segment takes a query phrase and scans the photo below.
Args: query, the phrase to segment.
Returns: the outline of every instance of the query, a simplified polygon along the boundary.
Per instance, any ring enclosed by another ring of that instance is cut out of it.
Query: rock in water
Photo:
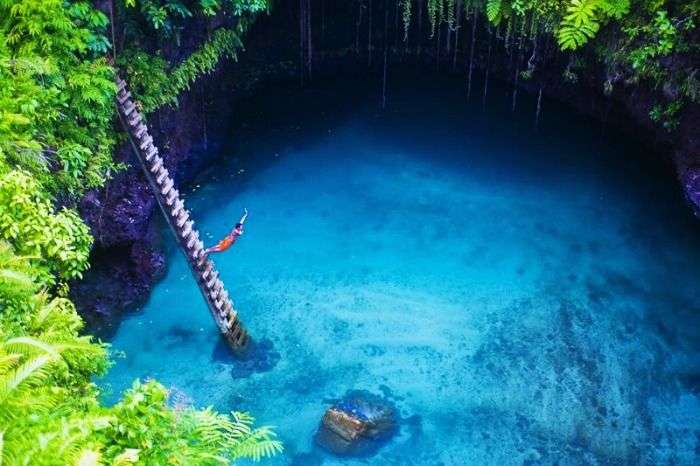
[[[322,425],[349,442],[357,440],[367,429],[367,422],[360,418],[354,416],[334,407],[330,407],[326,412],[322,421]]]
[[[316,436],[316,442],[323,448],[335,454],[358,456],[370,455],[396,433],[397,429],[395,410],[388,401],[365,391],[355,391],[349,393],[325,412]]]

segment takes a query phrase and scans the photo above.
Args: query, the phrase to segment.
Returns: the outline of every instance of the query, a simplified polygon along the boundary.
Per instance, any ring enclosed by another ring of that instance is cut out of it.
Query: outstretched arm
[[[240,219],[238,223],[236,223],[229,234],[229,236],[238,236],[242,234],[243,232],[243,225],[247,219],[248,213],[247,209],[244,209],[244,213]]]

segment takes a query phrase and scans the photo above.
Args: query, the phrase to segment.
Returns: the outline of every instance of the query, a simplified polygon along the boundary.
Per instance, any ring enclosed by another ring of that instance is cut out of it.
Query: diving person
[[[244,209],[244,213],[238,223],[236,223],[234,227],[229,234],[220,241],[216,245],[209,248],[205,249],[204,254],[207,255],[214,252],[221,252],[225,251],[230,248],[243,233],[243,226],[245,222],[248,215],[247,209]]]

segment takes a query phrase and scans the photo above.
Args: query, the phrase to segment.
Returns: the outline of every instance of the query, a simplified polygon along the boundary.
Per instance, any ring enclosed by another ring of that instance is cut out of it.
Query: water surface
[[[252,336],[270,339],[280,359],[270,371],[243,375],[220,350],[216,329],[180,254],[166,231],[170,268],[147,304],[124,321],[111,344],[124,353],[103,384],[118,394],[136,378],[155,377],[199,406],[251,411],[261,422],[275,425],[287,449],[273,464],[315,465],[616,464],[697,464],[700,432],[700,332],[700,230],[682,200],[669,169],[648,159],[648,148],[626,145],[568,111],[546,101],[540,131],[532,131],[533,103],[523,96],[519,112],[511,116],[505,90],[494,87],[485,112],[478,98],[466,105],[461,81],[409,79],[390,88],[390,111],[378,112],[376,89],[343,81],[302,92],[293,89],[270,91],[240,106],[221,164],[200,177],[186,201],[210,243],[226,233],[246,206],[251,212],[246,233],[233,249],[214,258]],[[398,436],[371,458],[337,458],[319,451],[311,440],[326,406],[349,390],[368,390],[395,403],[402,419]]]

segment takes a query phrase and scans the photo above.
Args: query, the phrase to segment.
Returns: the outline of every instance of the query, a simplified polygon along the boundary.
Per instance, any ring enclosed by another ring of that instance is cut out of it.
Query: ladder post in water
[[[217,325],[231,347],[235,349],[244,348],[248,341],[248,336],[239,319],[233,304],[213,263],[204,253],[204,247],[194,223],[191,219],[168,171],[165,167],[146,125],[123,79],[117,77],[117,93],[116,102],[120,119],[136,156],[139,161],[158,204],[179,245],[187,260],[190,269]]]

